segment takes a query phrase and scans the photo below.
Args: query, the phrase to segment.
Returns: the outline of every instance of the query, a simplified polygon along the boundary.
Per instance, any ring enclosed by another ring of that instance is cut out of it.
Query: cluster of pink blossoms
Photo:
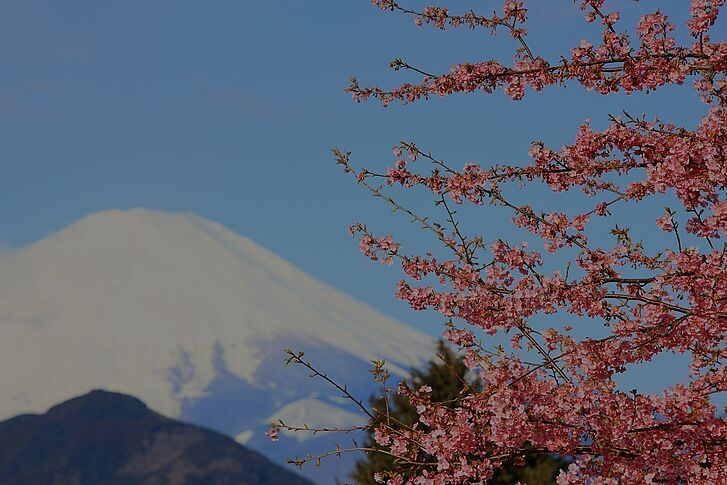
[[[667,16],[657,11],[642,18],[636,30],[639,45],[634,45],[630,36],[615,29],[620,15],[616,12],[602,13],[603,1],[583,1],[581,5],[590,23],[599,19],[604,26],[601,44],[596,46],[584,41],[572,49],[571,54],[554,63],[535,55],[525,41],[527,31],[520,26],[526,21],[527,10],[522,1],[506,0],[502,15],[480,16],[472,12],[461,15],[452,15],[447,8],[429,6],[418,12],[402,6],[394,0],[372,0],[381,9],[399,11],[413,15],[418,25],[429,24],[440,29],[465,25],[471,28],[484,28],[494,32],[504,27],[521,45],[511,66],[492,60],[454,65],[450,73],[438,75],[427,74],[419,84],[406,83],[390,91],[375,87],[361,87],[355,77],[347,89],[358,102],[372,97],[378,98],[385,106],[397,100],[406,103],[433,96],[444,96],[459,92],[483,91],[489,93],[501,89],[515,100],[523,99],[527,87],[539,91],[548,86],[565,83],[572,80],[600,93],[646,91],[670,84],[681,84],[691,72],[703,74],[702,89],[720,97],[725,97],[723,80],[715,78],[714,74],[724,71],[727,60],[727,45],[723,42],[712,42],[707,32],[714,23],[724,0],[693,1],[690,9],[692,17],[688,24],[691,33],[697,40],[690,46],[679,46],[673,34],[675,26]],[[397,69],[410,69],[423,72],[397,59],[391,66]]]
[[[407,210],[453,254],[450,259],[405,254],[390,236],[376,237],[360,224],[350,229],[361,234],[361,249],[369,258],[389,263],[398,258],[407,279],[398,283],[397,295],[415,309],[433,308],[449,319],[445,336],[466,353],[466,361],[482,385],[453,406],[433,402],[427,386],[415,390],[403,384],[398,389],[415,407],[420,418],[415,426],[394,428],[380,421],[373,433],[379,448],[396,457],[398,468],[376,474],[378,482],[392,484],[486,483],[498,467],[536,453],[557,454],[573,461],[558,477],[558,484],[727,483],[727,425],[710,397],[727,391],[726,349],[727,319],[727,153],[727,42],[709,37],[724,0],[692,0],[686,29],[694,41],[682,46],[675,35],[677,28],[662,11],[642,16],[635,28],[635,40],[619,29],[619,12],[605,12],[605,0],[583,0],[580,5],[588,21],[604,25],[599,46],[583,41],[556,63],[535,55],[526,41],[527,8],[522,1],[506,0],[501,13],[489,17],[470,12],[454,16],[447,7],[429,6],[418,12],[393,0],[372,0],[377,7],[413,16],[416,23],[442,29],[461,27],[508,31],[518,46],[511,66],[493,60],[455,65],[449,73],[433,76],[398,59],[391,66],[424,74],[421,82],[389,90],[360,86],[355,79],[348,89],[358,102],[375,97],[385,105],[462,92],[502,90],[514,99],[522,99],[526,92],[572,81],[600,93],[646,91],[689,81],[707,107],[701,123],[691,130],[658,119],[615,117],[606,129],[595,132],[587,121],[578,130],[573,143],[556,150],[536,141],[529,150],[532,162],[524,166],[467,164],[459,170],[408,142],[393,148],[398,161],[383,175],[350,167],[348,153],[335,152],[339,163],[375,194],[403,209],[370,181],[380,176],[388,186],[431,191],[449,223],[441,225]],[[499,238],[488,243],[482,238],[463,235],[449,204],[491,205],[511,212],[513,223],[541,240],[547,253],[571,260],[566,271],[553,271],[541,253]],[[615,224],[613,247],[596,247],[588,238],[593,222],[608,220],[620,206],[666,196],[676,205],[655,217],[655,226],[674,238],[673,247],[650,251]],[[656,395],[621,391],[613,379],[630,365],[647,363],[666,351],[690,357],[689,379]],[[579,189],[594,202],[588,211],[570,215],[562,211],[548,212],[510,201],[506,189],[542,181],[555,192]],[[476,336],[478,329],[488,334],[508,333],[512,348],[489,352]],[[601,337],[575,338],[572,329],[599,322]],[[543,315],[566,322],[558,328],[543,328],[535,323]],[[418,158],[432,163],[431,171],[417,172],[410,168]]]

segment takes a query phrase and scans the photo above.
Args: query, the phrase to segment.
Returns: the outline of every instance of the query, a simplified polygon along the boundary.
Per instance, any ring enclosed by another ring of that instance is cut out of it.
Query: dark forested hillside
[[[149,409],[140,400],[126,395],[97,390],[55,406],[43,415],[22,415],[0,423],[0,485],[40,483],[54,485],[108,484],[112,485],[153,484],[185,485],[198,484],[272,484],[309,485],[310,482],[271,462],[263,456],[240,445],[230,438],[215,432],[169,419]]]

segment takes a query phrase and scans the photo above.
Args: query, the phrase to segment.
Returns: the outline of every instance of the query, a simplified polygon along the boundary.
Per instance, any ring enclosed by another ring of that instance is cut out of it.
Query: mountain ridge
[[[167,418],[150,409],[140,400],[132,396],[100,390],[95,390],[54,406],[43,414],[25,414],[0,423],[0,442],[7,445],[0,447],[0,483],[7,485],[34,483],[81,485],[101,483],[112,485],[152,485],[241,484],[260,485],[286,483],[293,485],[312,485],[309,481],[272,463],[261,455],[216,432]]]

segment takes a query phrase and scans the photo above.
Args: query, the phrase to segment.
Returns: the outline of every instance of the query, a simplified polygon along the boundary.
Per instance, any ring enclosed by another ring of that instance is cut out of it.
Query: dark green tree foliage
[[[472,392],[476,392],[478,386],[469,376],[462,357],[453,352],[449,346],[440,340],[438,347],[437,358],[429,362],[425,370],[414,370],[409,384],[414,389],[427,384],[432,388],[431,399],[443,403],[454,402]],[[522,464],[511,463],[499,470],[488,483],[496,485],[507,485],[519,482],[530,485],[553,484],[560,468],[567,466],[567,461],[547,455],[532,455],[525,458]],[[357,462],[351,477],[357,485],[375,485],[374,472],[390,469],[395,458],[383,453],[370,452]],[[417,421],[418,415],[405,397],[395,393],[390,393],[388,399],[388,418],[393,426],[411,426]],[[387,420],[387,402],[381,397],[371,398],[371,405],[375,412],[376,420]],[[379,448],[370,432],[364,442],[364,447]],[[433,461],[432,457],[424,454],[419,458],[423,461]]]

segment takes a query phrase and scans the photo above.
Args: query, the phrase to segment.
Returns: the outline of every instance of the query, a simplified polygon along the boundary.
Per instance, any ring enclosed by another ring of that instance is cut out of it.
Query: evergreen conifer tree
[[[464,395],[477,391],[478,387],[476,380],[471,379],[462,357],[454,352],[448,345],[440,340],[436,358],[430,361],[425,370],[415,369],[411,375],[410,386],[416,389],[426,384],[432,388],[432,400],[441,403],[456,402]],[[524,484],[531,485],[554,484],[559,469],[568,465],[566,460],[546,455],[532,455],[520,464],[512,463],[497,471],[488,483],[495,485],[510,485],[519,481]],[[387,404],[382,396],[370,399],[377,420],[389,420],[399,426],[411,426],[417,421],[418,415],[415,409],[404,396],[394,393],[388,398],[388,416],[386,410]],[[384,453],[370,452],[356,463],[355,470],[351,476],[355,483],[361,485],[375,485],[374,473],[391,468],[394,464],[394,458]],[[364,447],[379,448],[371,433],[368,433]],[[434,462],[432,458],[422,453],[421,460]]]

